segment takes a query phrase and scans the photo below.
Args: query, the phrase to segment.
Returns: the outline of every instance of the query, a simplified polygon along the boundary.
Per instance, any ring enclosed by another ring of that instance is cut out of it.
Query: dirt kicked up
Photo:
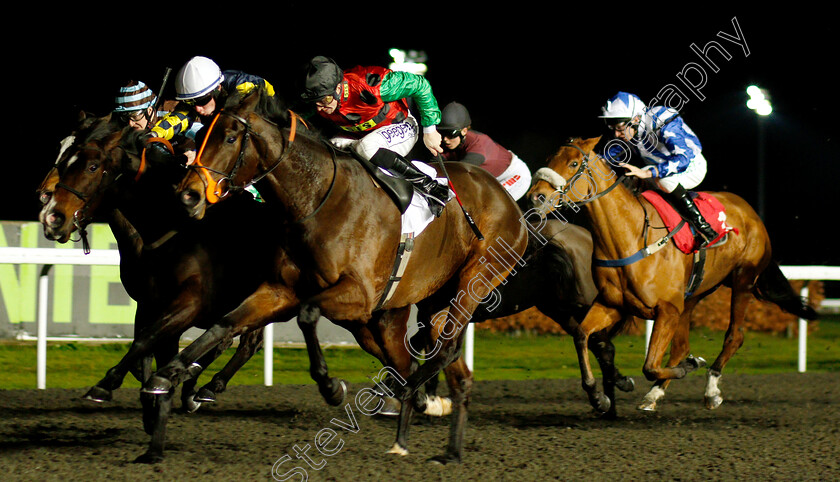
[[[610,422],[593,417],[578,380],[537,380],[521,382],[477,382],[473,391],[463,462],[459,465],[435,466],[425,460],[442,453],[448,437],[448,420],[419,417],[411,428],[407,457],[384,453],[394,444],[396,420],[353,412],[353,397],[362,386],[353,387],[343,407],[327,407],[313,385],[233,386],[213,405],[206,405],[193,414],[174,413],[170,420],[164,462],[152,466],[131,463],[145,449],[149,439],[143,431],[137,389],[118,389],[113,402],[95,406],[79,399],[85,390],[0,390],[0,477],[5,481],[32,480],[284,480],[363,480],[367,481],[470,480],[737,480],[837,480],[840,476],[840,373],[723,376],[724,404],[714,412],[703,408],[704,377],[695,375],[672,383],[657,412],[641,412],[635,408],[650,384],[638,379],[636,392],[618,394],[618,419]]]

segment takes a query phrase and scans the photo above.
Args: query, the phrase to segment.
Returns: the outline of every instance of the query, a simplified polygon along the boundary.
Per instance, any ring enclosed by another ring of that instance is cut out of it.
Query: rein
[[[597,267],[620,267],[630,265],[657,252],[667,245],[671,238],[687,223],[684,219],[677,226],[663,237],[652,243],[646,245],[635,253],[624,258],[608,260],[593,258],[593,264]],[[559,190],[561,197],[565,197],[571,187],[572,180],[581,175],[584,171],[589,169],[589,162],[591,159],[587,153],[578,146],[573,144],[564,144],[563,147],[572,147],[578,150],[582,154],[583,158],[580,166],[577,171],[565,185],[563,189]],[[607,194],[621,183],[627,177],[623,173],[614,184],[592,197],[575,204],[581,205],[589,203]],[[647,213],[645,209],[645,224],[647,227]]]
[[[241,168],[251,135],[261,137],[252,127],[248,120],[240,116],[221,110],[214,118],[210,125],[194,162],[190,167],[196,169],[201,169],[205,183],[205,196],[208,204],[214,204],[226,195],[219,186],[223,181],[232,184],[237,171]],[[234,165],[228,174],[201,164],[200,160],[206,146],[207,141],[218,119],[222,114],[237,121],[245,127],[245,132],[239,154]],[[288,158],[291,151],[291,146],[296,137],[297,125],[299,115],[290,110],[291,116],[291,124],[286,146],[278,158],[271,167],[240,186],[232,185],[229,190],[241,191],[255,184],[273,172],[282,162]],[[331,150],[331,158],[333,166],[333,176],[329,187],[325,196],[313,212],[296,222],[304,222],[315,216],[326,203],[333,191],[337,176],[337,164],[335,151]],[[211,172],[223,176],[217,181],[212,178]],[[277,124],[260,116],[265,121],[277,127]],[[306,126],[305,122],[301,119],[302,123]]]

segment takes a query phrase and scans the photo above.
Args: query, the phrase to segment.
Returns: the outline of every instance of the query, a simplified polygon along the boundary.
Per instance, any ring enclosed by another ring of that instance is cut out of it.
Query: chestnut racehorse
[[[671,379],[681,378],[702,364],[702,360],[689,356],[689,316],[697,302],[723,284],[732,289],[730,321],[721,352],[708,371],[705,398],[705,405],[712,410],[722,403],[718,383],[725,365],[743,343],[744,317],[748,305],[753,298],[772,302],[787,311],[807,319],[816,319],[816,312],[796,294],[772,257],[769,237],[762,221],[751,207],[740,197],[728,192],[709,192],[725,206],[726,223],[738,231],[729,233],[727,242],[706,249],[705,273],[699,286],[686,298],[687,287],[694,265],[694,257],[681,251],[671,242],[648,256],[641,255],[649,240],[662,238],[654,228],[665,225],[651,204],[625,187],[609,164],[592,150],[600,138],[570,140],[559,149],[529,192],[530,200],[548,212],[561,205],[582,207],[590,220],[596,260],[620,260],[638,255],[637,261],[617,266],[600,266],[595,262],[594,275],[599,294],[575,335],[584,389],[591,394],[595,389],[595,381],[587,355],[587,339],[591,334],[616,324],[630,315],[655,321],[643,370],[645,376],[656,383],[639,408],[653,410]],[[612,373],[603,373],[604,392],[609,399],[611,414],[615,415]],[[669,342],[671,347],[667,366],[661,366]]]
[[[120,255],[120,275],[127,292],[137,303],[134,339],[127,354],[85,395],[85,399],[99,402],[108,401],[130,370],[144,384],[151,375],[151,355],[155,356],[159,367],[177,354],[180,335],[192,326],[201,327],[233,308],[258,286],[258,267],[270,265],[277,258],[274,243],[261,242],[266,233],[258,221],[257,203],[242,196],[200,223],[194,222],[173,207],[174,198],[171,186],[185,171],[174,162],[149,162],[143,166],[133,140],[139,134],[110,123],[110,116],[100,118],[84,116],[77,130],[63,142],[59,158],[38,190],[44,204],[39,216],[46,238],[65,244],[76,230],[82,233],[94,216],[106,217],[115,237]],[[215,394],[224,391],[228,380],[262,345],[262,330],[255,330],[242,335],[235,356],[193,398],[196,375],[231,344],[222,344],[190,368],[191,378],[182,389],[182,403],[187,411],[195,411],[201,401],[213,401]],[[136,460],[142,462],[157,462],[163,457],[165,426],[171,406],[171,392],[155,397],[141,393],[144,410],[144,428],[152,436],[148,451]],[[240,235],[252,237],[247,243]],[[235,226],[236,234],[228,230]]]
[[[226,189],[240,189],[253,182],[274,213],[263,220],[265,224],[288,223],[289,253],[302,275],[292,294],[302,300],[298,321],[310,351],[313,378],[321,385],[332,383],[315,335],[315,324],[321,314],[356,334],[370,325],[378,306],[383,313],[403,312],[415,303],[426,312],[437,313],[430,328],[434,339],[442,340],[440,350],[414,371],[410,370],[411,355],[404,346],[406,326],[386,316],[380,320],[377,335],[401,360],[390,360],[407,382],[394,392],[402,403],[394,453],[407,454],[407,431],[413,404],[407,402],[423,384],[445,368],[453,393],[453,414],[449,445],[440,462],[460,461],[472,376],[462,363],[451,363],[459,357],[463,328],[479,304],[492,299],[495,287],[519,266],[529,238],[516,203],[486,170],[461,163],[447,164],[448,175],[484,238],[479,240],[454,200],[413,242],[412,256],[392,296],[380,305],[395,263],[401,238],[401,212],[356,159],[336,152],[319,137],[297,131],[296,116],[285,111],[268,114],[261,109],[265,97],[258,88],[243,99],[234,94],[208,127],[193,169],[180,185],[180,195],[191,215],[200,219],[210,205],[225,198]],[[262,321],[246,316],[228,316],[183,351],[170,366],[159,372],[164,379],[175,376],[219,339],[236,334]],[[280,309],[289,301],[277,295],[254,306],[257,311]]]

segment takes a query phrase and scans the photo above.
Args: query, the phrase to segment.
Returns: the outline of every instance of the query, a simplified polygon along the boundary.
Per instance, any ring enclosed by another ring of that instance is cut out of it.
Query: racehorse
[[[594,279],[600,293],[574,335],[584,388],[589,394],[595,390],[595,380],[587,357],[587,339],[591,334],[616,324],[630,315],[655,320],[643,369],[645,376],[656,383],[638,408],[652,411],[671,380],[681,378],[705,362],[689,355],[689,317],[696,304],[722,284],[732,288],[730,321],[721,353],[708,369],[704,400],[707,408],[713,409],[723,403],[718,384],[725,365],[743,343],[744,316],[749,302],[755,298],[772,302],[785,310],[807,319],[816,319],[816,312],[795,293],[772,257],[769,237],[765,227],[755,211],[740,196],[727,192],[707,193],[720,201],[725,210],[725,222],[732,228],[723,244],[717,243],[705,249],[705,262],[699,283],[688,288],[693,274],[697,276],[695,255],[682,253],[666,236],[647,246],[647,239],[657,239],[656,228],[664,225],[661,217],[647,200],[632,193],[606,160],[592,152],[600,138],[583,139],[575,138],[562,145],[545,167],[536,173],[538,180],[529,191],[531,202],[549,212],[560,206],[584,209],[591,223],[594,245]],[[603,373],[604,392],[611,402],[611,415],[615,415],[613,381],[611,373]],[[671,347],[667,366],[660,366],[669,342]]]
[[[209,125],[193,168],[178,187],[179,195],[191,215],[202,219],[210,204],[222,204],[226,193],[254,183],[274,213],[264,223],[288,222],[289,253],[302,274],[294,292],[302,300],[298,321],[310,350],[311,374],[322,388],[333,384],[315,337],[315,326],[320,314],[356,334],[376,320],[381,344],[392,348],[390,364],[404,376],[407,384],[397,387],[394,395],[402,402],[394,453],[407,454],[407,431],[413,404],[406,403],[423,384],[445,368],[453,391],[453,416],[447,454],[435,459],[442,463],[460,461],[466,420],[466,407],[472,384],[471,374],[450,367],[460,353],[462,329],[478,305],[492,297],[494,288],[518,267],[529,236],[520,220],[521,212],[499,183],[483,169],[458,163],[447,166],[449,177],[482,235],[480,240],[454,202],[415,239],[410,261],[390,299],[383,299],[402,238],[400,211],[389,196],[374,181],[359,161],[335,151],[320,137],[296,133],[297,116],[281,109],[270,113],[263,110],[264,96],[258,88],[246,97],[232,95]],[[404,345],[406,325],[396,321],[413,304],[430,313],[437,313],[430,328],[435,338],[443,340],[437,353],[411,373],[411,357]],[[185,349],[168,367],[158,371],[162,379],[177,378],[193,358],[201,355],[219,340],[251,326],[251,320],[228,316]],[[278,295],[270,300],[272,307],[284,306],[288,301]]]
[[[492,323],[493,319],[510,316],[534,307],[557,324],[568,334],[574,334],[579,322],[583,320],[598,292],[592,278],[591,263],[593,246],[590,232],[579,226],[556,219],[544,218],[535,208],[525,212],[532,241],[524,257],[526,265],[520,268],[515,276],[509,277],[504,284],[498,287],[501,303],[491,309],[483,303],[473,314],[471,323]],[[623,376],[614,364],[615,349],[611,338],[615,334],[605,330],[594,334],[589,340],[589,346],[603,371],[614,370],[617,387],[624,391],[632,391],[635,385],[632,378]],[[424,357],[429,353],[434,353],[438,346],[437,341],[428,339],[428,331],[419,331],[411,340],[410,350],[417,352],[419,347],[425,347]],[[426,395],[436,393],[437,379],[433,378],[426,386]],[[427,325],[430,314],[418,313],[419,325]]]
[[[44,204],[39,216],[46,238],[65,243],[77,229],[85,241],[85,227],[98,213],[105,212],[118,245],[121,279],[128,293],[138,303],[135,318],[135,338],[127,354],[83,398],[99,402],[110,400],[112,391],[120,386],[127,372],[131,370],[142,384],[151,376],[151,354],[155,356],[158,366],[162,366],[177,353],[180,335],[191,326],[206,326],[208,321],[230,310],[256,288],[267,260],[275,261],[277,247],[262,241],[267,234],[256,220],[259,212],[255,202],[242,196],[201,223],[194,222],[172,207],[172,181],[183,176],[183,169],[172,162],[162,164],[149,156],[149,162],[135,150],[133,138],[140,134],[115,126],[108,116],[101,118],[84,116],[76,132],[65,140],[58,160],[38,190]],[[182,389],[182,401],[186,411],[195,411],[201,401],[213,401],[216,393],[224,391],[228,380],[262,345],[262,329],[242,334],[235,356],[195,395],[194,388],[197,374],[231,344],[226,342],[191,366],[191,378]],[[156,462],[162,458],[165,436],[165,426],[171,406],[171,392],[156,397],[141,395],[144,408],[144,428],[152,437],[148,451],[136,460],[140,462]]]

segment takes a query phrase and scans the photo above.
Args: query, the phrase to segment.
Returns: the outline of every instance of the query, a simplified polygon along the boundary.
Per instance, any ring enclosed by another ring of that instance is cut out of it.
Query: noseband
[[[543,180],[550,184],[560,196],[560,204],[554,207],[559,207],[566,203],[562,198],[568,198],[568,193],[575,179],[583,175],[584,171],[588,171],[592,176],[589,162],[592,160],[589,154],[575,144],[568,143],[560,146],[563,147],[571,147],[579,151],[582,157],[579,168],[571,177],[569,181],[567,181],[555,171],[548,167],[541,168],[534,174],[534,181]],[[622,173],[614,183],[604,190],[597,193],[593,196],[571,204],[580,205],[589,203],[605,195],[619,185],[627,176]]]

